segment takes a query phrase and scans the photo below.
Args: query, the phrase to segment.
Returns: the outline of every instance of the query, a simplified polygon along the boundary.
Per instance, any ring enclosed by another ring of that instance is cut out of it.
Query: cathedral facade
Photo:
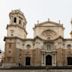
[[[7,28],[7,35],[8,36],[4,37],[5,45],[5,56],[3,62],[6,65],[14,66],[16,65],[31,66],[49,66],[47,65],[52,66],[68,66],[72,65],[72,38],[69,38],[65,39],[64,36],[64,29],[63,24],[57,23],[49,20],[41,23],[36,24],[34,28],[33,27],[34,33],[34,38],[30,39],[32,38],[27,38],[27,34],[26,27],[27,22],[25,17],[23,13],[19,10],[14,10],[9,13],[10,23],[8,24],[6,30]],[[71,34],[72,36],[72,31]]]

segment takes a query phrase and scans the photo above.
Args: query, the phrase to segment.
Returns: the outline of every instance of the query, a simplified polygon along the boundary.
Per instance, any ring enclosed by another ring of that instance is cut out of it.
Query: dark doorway
[[[30,65],[30,62],[31,58],[30,57],[26,57],[26,65]]]
[[[72,57],[67,57],[67,63],[68,65],[72,65]]]
[[[52,56],[48,55],[46,57],[46,65],[52,65]]]

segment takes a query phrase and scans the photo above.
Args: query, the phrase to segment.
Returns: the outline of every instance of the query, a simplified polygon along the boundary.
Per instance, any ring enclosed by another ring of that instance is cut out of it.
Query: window
[[[11,43],[9,43],[9,48],[11,48]]]
[[[19,24],[21,24],[21,20],[19,20]]]
[[[1,53],[2,53],[1,49],[0,52]]]
[[[24,44],[21,45],[24,46]]]
[[[69,44],[68,43],[67,48],[71,48],[71,45]]]
[[[13,34],[10,35],[13,36]]]
[[[16,23],[16,19],[17,20],[15,16],[14,18],[14,23]]]
[[[11,32],[11,36],[13,36],[14,30],[10,30]]]
[[[29,44],[25,47],[30,48],[31,46]]]
[[[9,52],[10,53],[11,53],[10,49]]]
[[[20,49],[20,53],[22,50],[23,49]]]

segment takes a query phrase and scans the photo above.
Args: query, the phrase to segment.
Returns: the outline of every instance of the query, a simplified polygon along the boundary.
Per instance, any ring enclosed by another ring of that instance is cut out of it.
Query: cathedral
[[[65,40],[64,35],[64,29],[63,24],[52,21],[48,19],[47,21],[39,23],[39,22],[35,25],[33,29],[34,33],[34,38],[27,38],[27,33],[26,29],[27,21],[23,13],[19,10],[13,10],[9,13],[9,17],[10,21],[6,28],[7,30],[7,35],[8,36],[4,37],[5,45],[5,53],[3,61],[3,64],[6,66],[21,66],[19,65],[26,66],[71,66],[72,64],[72,31],[70,32],[71,38],[66,38]]]

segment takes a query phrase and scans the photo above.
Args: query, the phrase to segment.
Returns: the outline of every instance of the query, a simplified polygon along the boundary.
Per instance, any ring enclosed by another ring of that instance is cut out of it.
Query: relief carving
[[[47,30],[42,32],[42,36],[49,40],[54,39],[56,36],[57,35],[56,32],[55,32],[51,30]]]

